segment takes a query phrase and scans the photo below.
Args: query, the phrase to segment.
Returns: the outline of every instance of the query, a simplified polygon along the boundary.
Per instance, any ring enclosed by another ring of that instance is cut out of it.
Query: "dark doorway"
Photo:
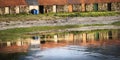
[[[108,32],[109,38],[110,39],[112,39],[112,31],[110,31]]]
[[[99,41],[99,32],[96,32],[95,35],[95,40]]]
[[[98,3],[94,3],[93,9],[95,10],[93,11],[98,11]]]
[[[111,11],[111,3],[108,3],[107,5],[108,11]]]
[[[40,11],[39,12],[43,14],[44,12],[44,6],[42,5],[40,5],[39,8]]]

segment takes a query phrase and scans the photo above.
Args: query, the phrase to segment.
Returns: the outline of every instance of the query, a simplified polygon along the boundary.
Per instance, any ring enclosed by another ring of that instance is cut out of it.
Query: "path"
[[[110,24],[114,22],[120,21],[120,16],[109,16],[105,17],[101,16],[103,17],[74,17],[72,18],[70,17],[66,19],[52,20],[46,20],[48,21],[42,20],[28,21],[16,21],[4,22],[0,22],[0,30],[3,30],[13,28],[25,27],[40,26],[57,26],[68,25],[83,24],[83,25],[86,24]]]

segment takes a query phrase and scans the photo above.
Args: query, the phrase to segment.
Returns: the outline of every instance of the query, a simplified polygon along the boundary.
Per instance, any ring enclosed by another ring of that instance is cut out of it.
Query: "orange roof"
[[[27,5],[25,1],[26,0],[0,0],[0,7],[8,6],[12,6],[23,5]]]
[[[0,48],[0,53],[10,53],[23,52],[27,52],[27,51],[29,47],[28,45],[19,46],[13,45],[15,46],[8,46]]]
[[[120,2],[120,0],[38,0],[39,5],[60,5],[71,4],[75,4],[88,3],[103,3],[116,2]]]
[[[84,0],[67,0],[68,4],[79,4],[84,3]]]
[[[105,3],[116,2],[120,2],[120,0],[86,0],[83,2],[88,3]]]
[[[41,5],[63,5],[67,4],[67,0],[38,0],[40,6]]]
[[[105,3],[116,2],[120,2],[120,0],[67,0],[67,3],[70,4],[75,4],[88,3]]]
[[[62,5],[71,4],[75,4],[88,3],[103,3],[116,2],[120,2],[120,0],[38,0],[39,5]],[[27,0],[0,0],[0,7],[11,6],[23,5],[27,5],[29,4],[25,1]]]

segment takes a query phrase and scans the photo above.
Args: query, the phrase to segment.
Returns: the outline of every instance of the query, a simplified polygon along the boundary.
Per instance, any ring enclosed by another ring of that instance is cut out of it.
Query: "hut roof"
[[[0,7],[11,6],[23,5],[27,5],[25,1],[26,0],[0,0]]]
[[[84,0],[85,3],[107,3],[116,2],[120,2],[120,0]]]
[[[75,4],[88,3],[105,3],[116,2],[120,2],[120,0],[0,0],[0,7],[11,6],[25,5],[62,5],[71,4]]]
[[[120,0],[67,0],[67,3],[70,4],[75,4],[88,3],[105,3],[116,2],[120,2]]]
[[[26,0],[26,3],[29,5],[39,5],[38,2],[38,0]]]
[[[105,3],[116,2],[120,2],[120,0],[38,0],[39,5],[60,5],[71,4],[75,4],[88,3]]]
[[[84,3],[84,0],[67,0],[67,3],[70,4],[79,4]]]
[[[67,0],[38,0],[40,6],[41,5],[63,5],[67,4]]]

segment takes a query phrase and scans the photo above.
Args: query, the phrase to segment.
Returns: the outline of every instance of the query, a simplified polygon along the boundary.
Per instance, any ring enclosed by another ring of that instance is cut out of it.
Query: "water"
[[[21,37],[22,40],[19,39],[15,41],[0,42],[0,60],[120,60],[120,31],[118,30],[97,30],[95,31],[79,31],[61,32],[57,32],[43,33],[35,35],[33,34],[29,37],[23,40]],[[33,38],[33,36],[37,36],[37,39]],[[7,56],[8,58],[8,59],[6,58]]]

